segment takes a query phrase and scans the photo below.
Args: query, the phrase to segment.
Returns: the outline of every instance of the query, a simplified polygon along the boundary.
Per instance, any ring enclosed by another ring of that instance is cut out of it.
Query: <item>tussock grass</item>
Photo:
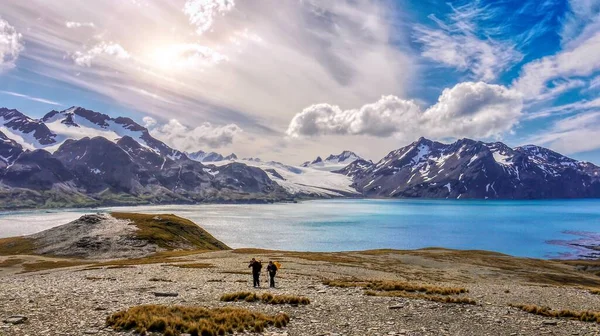
[[[195,269],[200,269],[211,268],[215,267],[211,264],[205,263],[189,263],[185,264],[170,264],[166,266],[171,266],[180,268]]]
[[[600,289],[591,289],[588,291],[592,294],[596,295],[600,295]]]
[[[0,263],[0,268],[6,268],[15,266],[23,263],[24,262],[22,259],[14,258],[10,258],[12,259],[7,259],[1,262]]]
[[[41,271],[60,268],[72,267],[76,266],[89,265],[89,262],[79,261],[71,261],[65,260],[53,261],[46,260],[42,261],[39,261],[31,263],[26,263],[22,264],[23,269],[22,273],[36,272]]]
[[[114,217],[118,219],[131,221],[138,229],[135,234],[141,239],[167,249],[180,249],[182,248],[204,250],[229,250],[230,248],[193,222],[187,219],[170,214],[161,214],[157,215],[151,214],[123,213],[116,212],[110,214]]]
[[[153,282],[168,282],[170,283],[174,281],[169,279],[159,278],[154,277],[149,279],[148,280],[148,281]]]
[[[381,291],[394,291],[415,292],[419,292],[427,294],[452,295],[456,295],[466,293],[469,291],[465,288],[459,287],[445,287],[428,285],[412,284],[407,282],[391,281],[379,281],[375,282],[371,282],[365,287],[372,290]]]
[[[261,295],[249,292],[236,292],[222,295],[219,301],[230,302],[239,302],[237,301],[253,302],[260,301],[267,304],[280,304],[305,305],[310,304],[310,299],[301,296],[283,295],[274,295],[269,293],[265,293]]]
[[[593,322],[600,323],[600,312],[596,311],[584,311],[562,310],[553,310],[549,307],[537,306],[538,305],[515,304],[510,304],[510,306],[532,314],[538,315],[546,317],[557,318],[567,318],[579,320],[585,322]]]
[[[285,327],[289,322],[289,316],[284,313],[271,316],[244,309],[231,307],[210,309],[201,307],[148,305],[143,305],[130,308],[126,311],[121,311],[113,314],[107,318],[107,325],[118,331],[128,331],[133,330],[141,334],[152,332],[168,336],[178,335],[182,333],[188,333],[194,336],[213,336],[231,334],[235,332],[241,333],[245,331],[256,332],[262,332],[267,328],[273,326],[279,328]]]
[[[35,250],[35,240],[30,238],[22,237],[13,237],[9,238],[4,238],[0,239],[0,255],[4,256],[11,255],[29,255],[34,254]]]
[[[371,296],[394,297],[401,297],[411,299],[418,299],[431,301],[440,303],[444,303],[465,304],[473,305],[477,304],[475,300],[467,297],[453,297],[447,296],[431,295],[419,293],[411,293],[404,291],[380,291],[366,290],[365,295]]]
[[[353,279],[340,280],[326,280],[322,283],[328,286],[345,288],[352,287],[359,287],[375,291],[393,291],[416,292],[428,294],[451,295],[457,295],[469,292],[466,288],[460,287],[446,287],[421,284],[415,284],[407,282],[397,281],[364,281]]]

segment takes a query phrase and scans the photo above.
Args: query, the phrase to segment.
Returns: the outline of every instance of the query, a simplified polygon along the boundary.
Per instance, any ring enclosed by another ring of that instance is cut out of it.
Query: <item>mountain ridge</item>
[[[182,152],[153,137],[147,129],[129,118],[113,117],[78,106],[61,111],[51,111],[39,119],[33,119],[14,109],[0,108],[0,209],[18,208],[215,202],[272,202],[311,198],[350,197],[489,199],[535,199],[600,197],[600,168],[592,163],[575,160],[541,146],[527,145],[512,148],[501,142],[483,142],[465,138],[446,144],[421,137],[415,142],[392,151],[376,163],[364,159],[348,150],[296,166],[257,159],[240,159],[233,153],[227,156],[214,152]]]

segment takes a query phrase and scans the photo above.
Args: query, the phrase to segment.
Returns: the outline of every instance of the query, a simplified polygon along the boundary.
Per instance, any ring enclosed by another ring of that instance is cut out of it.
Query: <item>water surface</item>
[[[92,209],[4,212],[0,213],[0,237],[30,234],[77,219],[82,213],[105,211],[126,211],[150,213],[172,213],[192,220],[232,247],[246,247],[306,251],[341,251],[385,248],[412,249],[435,246],[459,249],[478,249],[495,251],[518,256],[545,258],[550,257],[569,257],[581,252],[567,244],[578,235],[586,238],[577,240],[591,244],[598,243],[588,237],[599,237],[596,233],[600,232],[600,200],[504,201],[396,200],[320,200],[297,203],[253,205],[202,205],[144,206]]]

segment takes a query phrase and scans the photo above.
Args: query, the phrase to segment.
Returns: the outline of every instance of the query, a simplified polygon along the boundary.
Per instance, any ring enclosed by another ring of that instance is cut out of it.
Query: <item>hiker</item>
[[[260,287],[259,279],[260,275],[260,272],[262,268],[262,263],[254,258],[252,258],[252,259],[248,267],[248,268],[252,268],[253,280],[253,286],[256,287]]]
[[[275,276],[278,269],[278,267],[271,261],[269,261],[269,263],[267,267],[267,271],[269,275],[270,281],[270,286],[271,288],[275,288]]]

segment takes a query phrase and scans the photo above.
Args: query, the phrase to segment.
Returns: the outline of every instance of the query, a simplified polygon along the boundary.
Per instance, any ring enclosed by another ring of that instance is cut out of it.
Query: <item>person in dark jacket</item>
[[[260,287],[259,279],[260,277],[260,272],[262,269],[262,263],[254,258],[253,257],[251,261],[249,264],[248,268],[252,268],[253,280],[253,286],[256,287]]]
[[[269,263],[267,267],[267,271],[269,275],[270,281],[270,286],[271,288],[275,288],[275,276],[278,269],[276,265],[271,261],[269,261]]]

